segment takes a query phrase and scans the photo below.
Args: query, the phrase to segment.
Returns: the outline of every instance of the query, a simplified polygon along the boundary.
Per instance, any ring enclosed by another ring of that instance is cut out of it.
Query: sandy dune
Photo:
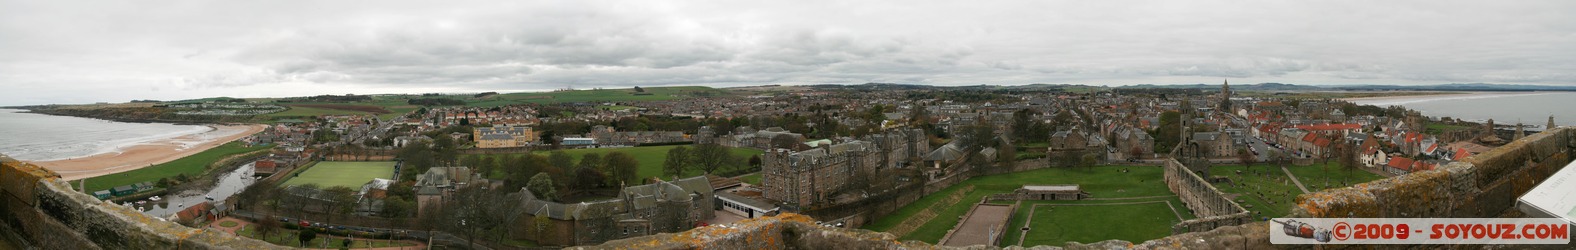
[[[214,130],[205,132],[143,143],[123,148],[117,151],[73,159],[52,161],[34,162],[34,164],[50,169],[60,174],[64,180],[75,180],[128,171],[172,161],[201,152],[264,130],[268,125],[254,124],[250,125],[210,125]]]

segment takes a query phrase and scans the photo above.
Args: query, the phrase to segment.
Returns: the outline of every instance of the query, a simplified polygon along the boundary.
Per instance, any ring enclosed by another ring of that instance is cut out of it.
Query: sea
[[[68,159],[118,151],[136,144],[211,131],[211,127],[196,125],[180,125],[165,123],[126,123],[97,119],[27,113],[23,110],[11,109],[0,109],[0,153],[23,161],[47,161]]]
[[[1569,126],[1576,125],[1576,92],[1517,92],[1495,93],[1490,92],[1465,95],[1404,97],[1362,100],[1352,100],[1355,104],[1372,105],[1383,107],[1398,105],[1411,109],[1421,111],[1424,115],[1432,117],[1450,117],[1469,121],[1480,122],[1492,119],[1499,125],[1513,125],[1518,122],[1531,126],[1528,130],[1541,131],[1547,122],[1549,117],[1553,116],[1557,126]]]

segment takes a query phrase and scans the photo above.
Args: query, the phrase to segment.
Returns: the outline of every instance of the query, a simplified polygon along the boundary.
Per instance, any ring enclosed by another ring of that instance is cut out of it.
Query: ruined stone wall
[[[1173,159],[1168,159],[1164,162],[1165,174],[1165,181],[1172,192],[1176,193],[1197,219],[1183,221],[1173,226],[1172,230],[1174,234],[1189,232],[1199,232],[1208,231],[1218,227],[1244,224],[1252,221],[1250,213],[1204,179],[1191,171],[1181,163]]]
[[[47,249],[284,249],[288,248],[248,238],[242,238],[219,232],[190,228],[157,219],[129,208],[99,201],[93,197],[72,190],[66,182],[60,180],[57,174],[34,165],[8,161],[0,169],[0,196],[4,199],[4,205],[0,207],[0,219],[4,220],[5,229],[16,232],[34,245]]]

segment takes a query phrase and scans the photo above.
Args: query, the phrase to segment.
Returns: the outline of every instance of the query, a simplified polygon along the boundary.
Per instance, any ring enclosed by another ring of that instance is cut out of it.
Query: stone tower
[[[1554,121],[1554,117],[1551,115],[1548,119],[1547,125],[1544,129],[1544,131],[1552,130],[1552,129],[1557,127],[1556,123]]]
[[[1513,140],[1519,140],[1523,138],[1525,133],[1524,132],[1523,126],[1524,126],[1522,123],[1518,122],[1514,133],[1513,136]]]
[[[1230,100],[1231,94],[1229,87],[1229,83],[1227,80],[1223,80],[1223,84],[1222,86],[1219,106],[1218,111],[1228,113],[1233,113]]]

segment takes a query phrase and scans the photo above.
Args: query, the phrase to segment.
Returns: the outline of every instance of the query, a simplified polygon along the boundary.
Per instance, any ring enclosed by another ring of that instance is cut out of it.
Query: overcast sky
[[[1464,82],[1576,84],[1576,1],[1416,1],[898,1],[882,3],[867,1],[502,1],[494,2],[428,1],[411,3],[400,1],[0,1],[0,83],[6,95],[0,105],[109,102],[143,99],[169,100],[219,96],[252,97],[346,94],[508,91],[670,85],[740,86],[744,85],[888,82],[945,85],[1060,83],[1099,85],[1217,83],[1225,77],[1241,83],[1274,82],[1305,84],[1422,84]]]

